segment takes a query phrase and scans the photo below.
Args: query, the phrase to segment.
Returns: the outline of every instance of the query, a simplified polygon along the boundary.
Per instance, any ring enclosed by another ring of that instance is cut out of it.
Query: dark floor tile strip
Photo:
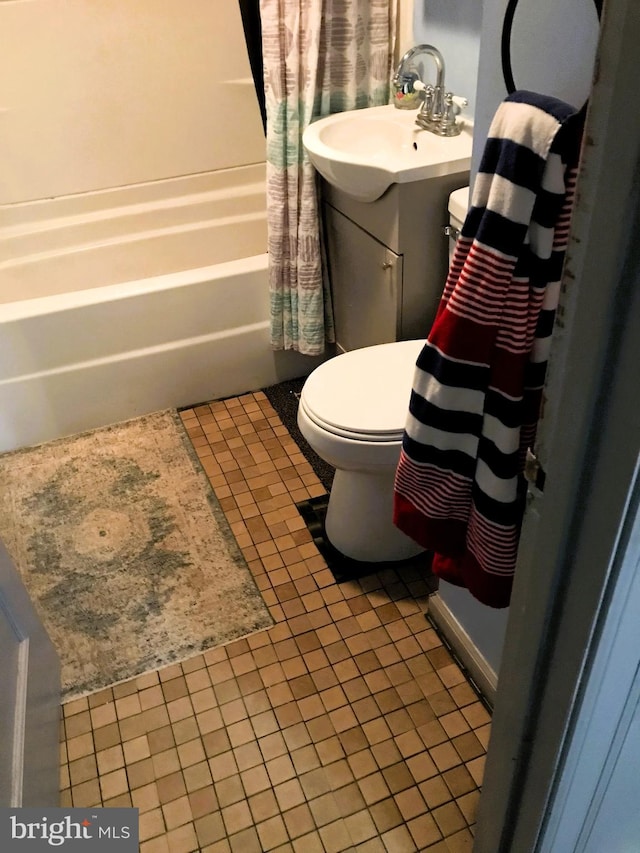
[[[402,561],[367,562],[355,560],[343,554],[333,546],[326,535],[324,523],[329,499],[327,494],[297,503],[296,506],[313,538],[314,543],[323,557],[338,583],[357,579],[389,569],[395,569],[401,576],[404,569],[408,570],[417,569],[425,574],[431,593],[437,589],[437,580],[430,572],[430,558],[424,554]]]
[[[297,412],[300,394],[306,378],[294,379],[264,389],[264,393],[275,410],[289,433],[311,465],[314,471],[328,492],[331,488],[335,469],[318,456],[312,449],[299,430],[297,423]]]

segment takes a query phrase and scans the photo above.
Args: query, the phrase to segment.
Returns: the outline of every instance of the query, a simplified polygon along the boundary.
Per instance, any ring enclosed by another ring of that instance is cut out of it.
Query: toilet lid
[[[372,441],[394,441],[400,439],[406,422],[416,359],[424,345],[424,340],[412,340],[373,346],[351,351],[331,359],[316,368],[306,381],[301,394],[301,404],[310,418],[327,431],[347,437]]]

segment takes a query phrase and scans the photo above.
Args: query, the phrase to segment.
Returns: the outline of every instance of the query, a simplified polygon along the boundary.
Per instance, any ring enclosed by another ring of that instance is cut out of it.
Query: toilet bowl
[[[392,520],[394,477],[400,454],[416,360],[424,344],[422,339],[371,346],[347,352],[325,362],[312,372],[303,386],[298,411],[298,425],[302,434],[316,453],[336,469],[325,522],[325,533],[331,544],[346,556],[359,561],[376,562],[404,560],[419,553],[424,549],[394,526]]]

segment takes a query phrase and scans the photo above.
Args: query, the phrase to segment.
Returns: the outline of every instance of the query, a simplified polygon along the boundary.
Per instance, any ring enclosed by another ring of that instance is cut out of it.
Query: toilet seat
[[[412,340],[378,345],[351,351],[324,362],[308,378],[302,390],[300,405],[309,419],[325,432],[351,440],[372,443],[401,442],[406,420],[416,360],[424,345],[424,340]]]
[[[300,405],[309,418],[314,423],[321,429],[330,434],[355,441],[374,442],[396,442],[402,439],[403,429],[394,431],[378,433],[359,431],[342,428],[326,422],[313,413],[309,411],[301,399]]]
[[[416,362],[425,342],[413,340],[372,346],[349,352],[324,362],[307,379],[302,390],[297,420],[300,431],[312,449],[335,470],[324,525],[325,538],[340,552],[354,560],[375,563],[408,559],[424,549],[393,524],[393,495],[395,473],[401,453],[403,432],[407,417]]]

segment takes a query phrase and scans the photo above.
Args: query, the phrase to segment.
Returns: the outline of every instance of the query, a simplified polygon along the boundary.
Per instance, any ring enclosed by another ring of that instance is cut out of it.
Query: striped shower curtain
[[[330,298],[322,263],[315,173],[302,146],[302,135],[311,120],[336,112],[388,103],[396,23],[396,0],[260,0],[267,121],[267,202],[269,269],[271,308],[271,344],[274,349],[293,349],[308,355],[322,354],[326,342],[334,340]]]

